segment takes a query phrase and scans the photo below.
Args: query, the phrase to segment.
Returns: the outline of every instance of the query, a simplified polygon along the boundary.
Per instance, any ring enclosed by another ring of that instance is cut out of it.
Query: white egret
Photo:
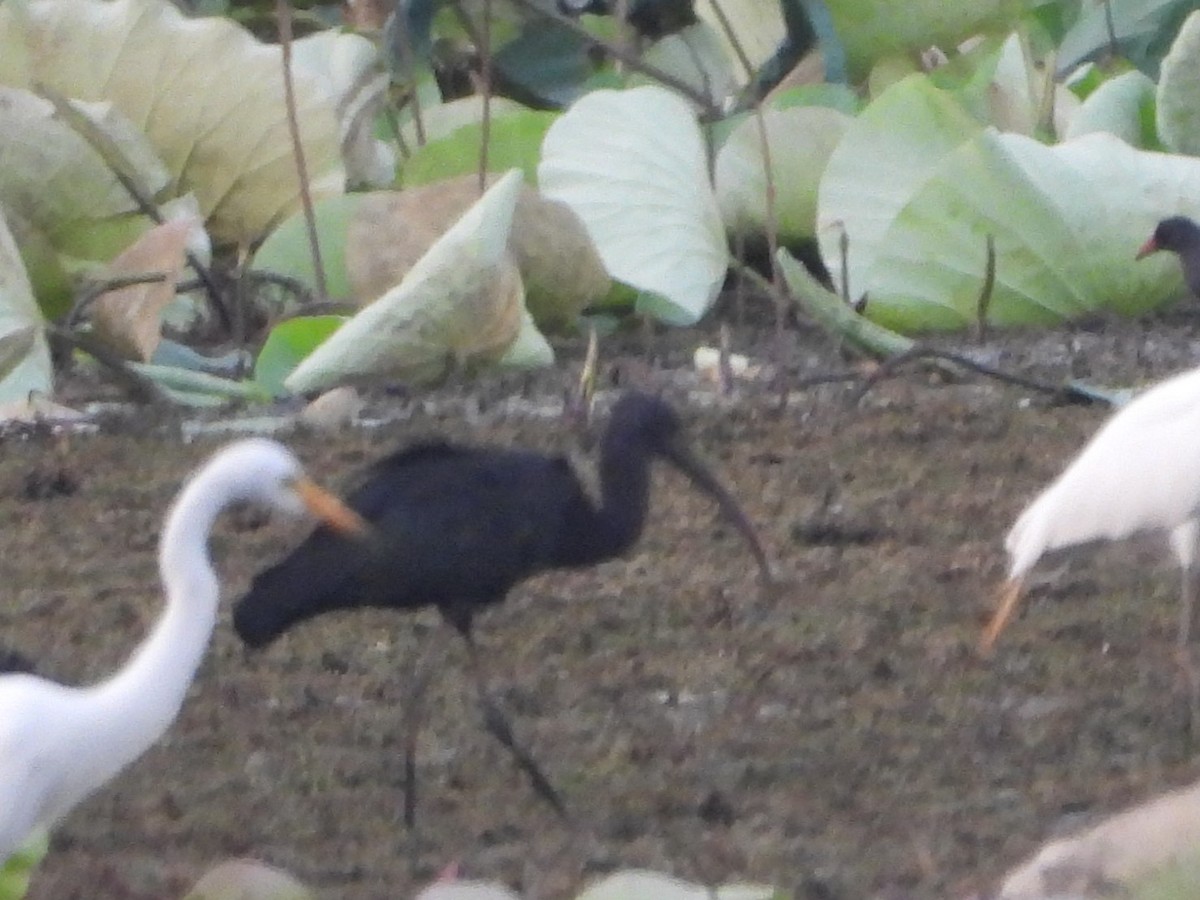
[[[1101,540],[1120,540],[1142,532],[1169,532],[1169,541],[1181,569],[1181,608],[1177,646],[1195,698],[1200,698],[1200,686],[1187,659],[1194,590],[1194,568],[1200,532],[1200,368],[1182,373],[1151,387],[1114,414],[1061,475],[1026,508],[1008,534],[1005,545],[1010,557],[1009,577],[997,611],[981,637],[980,650],[988,653],[1017,606],[1024,578],[1042,556],[1053,550]],[[1200,296],[1200,226],[1185,216],[1162,219],[1134,256],[1139,260],[1161,250],[1178,254],[1188,288]]]
[[[308,479],[291,453],[271,440],[253,439],[236,442],[215,454],[181,491],[167,517],[159,543],[159,564],[167,604],[157,623],[124,667],[111,677],[88,687],[67,686],[26,674],[0,675],[0,865],[36,830],[52,826],[80,802],[146,751],[174,720],[205,651],[216,619],[220,588],[206,545],[216,515],[228,504],[237,500],[256,501],[294,515],[307,509],[332,526],[349,532],[366,529],[360,517]]]
[[[1102,540],[1119,540],[1141,533],[1166,533],[1181,569],[1182,586],[1178,645],[1185,660],[1192,614],[1194,569],[1200,523],[1200,370],[1195,368],[1153,385],[1115,413],[1059,477],[1024,509],[1004,542],[1010,558],[1009,577],[996,613],[982,635],[981,650],[988,652],[1018,604],[1024,578],[1043,555],[1055,550]]]

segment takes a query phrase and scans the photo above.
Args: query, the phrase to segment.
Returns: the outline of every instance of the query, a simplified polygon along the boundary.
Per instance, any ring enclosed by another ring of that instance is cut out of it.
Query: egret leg
[[[1194,521],[1190,521],[1173,530],[1170,535],[1170,542],[1180,564],[1181,578],[1181,597],[1179,625],[1176,646],[1176,659],[1181,671],[1188,698],[1188,732],[1193,742],[1200,738],[1200,678],[1193,660],[1190,644],[1190,633],[1193,616],[1193,603],[1195,583],[1194,567],[1197,543],[1200,538],[1200,526]]]
[[[570,818],[560,797],[529,752],[517,742],[508,719],[487,689],[485,677],[471,627],[472,622],[470,607],[442,607],[441,611],[444,618],[454,626],[464,638],[468,649],[469,663],[483,717],[485,727],[507,749],[530,780],[537,794],[565,821]]]
[[[995,642],[1015,611],[1020,599],[1023,586],[1023,580],[1021,576],[1009,578],[1001,591],[996,611],[981,635],[978,647],[979,653],[984,656],[989,655]]]

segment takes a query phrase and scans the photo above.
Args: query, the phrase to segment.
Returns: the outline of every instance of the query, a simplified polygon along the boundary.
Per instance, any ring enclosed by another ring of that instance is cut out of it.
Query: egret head
[[[359,516],[309,478],[296,458],[287,448],[275,441],[263,438],[251,438],[230,444],[215,455],[207,468],[216,484],[222,485],[226,494],[231,498],[260,504],[292,516],[308,513],[338,530],[349,532],[365,532],[368,528]],[[221,488],[214,488],[214,494],[222,493]]]

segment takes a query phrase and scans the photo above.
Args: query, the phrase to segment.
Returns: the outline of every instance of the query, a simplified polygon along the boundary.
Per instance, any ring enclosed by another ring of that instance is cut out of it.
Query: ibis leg
[[[409,692],[402,719],[404,734],[404,802],[403,813],[405,826],[411,831],[415,828],[417,799],[416,768],[416,756],[420,727],[423,717],[425,695],[431,679],[431,668],[425,665],[426,652],[420,649],[414,657],[408,673]]]
[[[471,631],[467,628],[461,631],[467,643],[470,665],[486,729],[508,749],[519,766],[529,778],[537,794],[544,800],[564,819],[570,819],[565,807],[558,794],[528,751],[517,742],[508,719],[487,689],[482,667]]]

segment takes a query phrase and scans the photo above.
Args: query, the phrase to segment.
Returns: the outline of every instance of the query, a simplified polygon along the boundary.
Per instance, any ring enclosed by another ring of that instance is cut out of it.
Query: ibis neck
[[[93,741],[108,738],[110,753],[102,755],[112,775],[138,756],[160,737],[176,716],[207,647],[215,623],[220,589],[207,549],[207,538],[217,514],[228,499],[228,491],[201,476],[185,488],[168,516],[159,545],[159,561],[167,607],[128,663],[114,676],[90,689],[96,712]]]
[[[562,564],[586,566],[621,555],[633,545],[641,534],[647,513],[650,483],[650,459],[646,452],[609,432],[602,441],[599,468],[601,501],[598,507],[590,504],[575,517],[569,530],[571,539],[565,542],[568,558]]]

